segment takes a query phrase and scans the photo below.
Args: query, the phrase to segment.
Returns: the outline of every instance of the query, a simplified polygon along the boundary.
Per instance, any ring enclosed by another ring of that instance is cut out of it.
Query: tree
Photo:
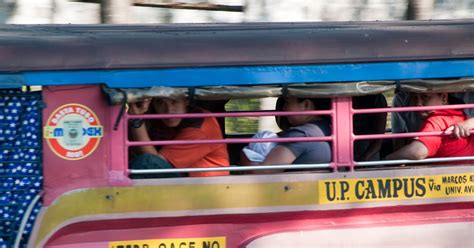
[[[101,18],[101,22],[104,23],[116,24],[123,23],[129,23],[130,0],[101,0],[100,2],[101,6],[100,10]]]
[[[432,18],[432,12],[434,4],[434,0],[408,0],[407,4],[406,19],[409,20],[430,19]]]

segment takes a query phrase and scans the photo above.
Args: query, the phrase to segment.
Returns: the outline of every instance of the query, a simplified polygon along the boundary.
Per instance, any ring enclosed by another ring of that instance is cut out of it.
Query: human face
[[[283,110],[286,111],[300,111],[311,110],[311,101],[309,100],[305,100],[300,102],[297,98],[293,97],[289,97],[285,98],[285,103],[283,106]],[[299,115],[295,116],[288,116],[287,119],[291,126],[297,126],[302,125],[309,121],[312,117],[311,116],[303,115]]]
[[[412,101],[415,106],[436,106],[443,105],[447,104],[447,94],[445,93],[422,93],[418,94],[413,94],[412,97]],[[426,118],[433,111],[422,111],[417,113],[423,118]]]
[[[167,99],[169,98],[163,99],[161,99],[157,98],[153,100],[153,106],[155,110],[158,114],[182,114],[187,112],[187,107],[188,103],[186,99],[185,98]],[[176,127],[181,123],[182,119],[183,118],[164,118],[166,119],[161,119],[161,120],[166,126],[171,127]]]

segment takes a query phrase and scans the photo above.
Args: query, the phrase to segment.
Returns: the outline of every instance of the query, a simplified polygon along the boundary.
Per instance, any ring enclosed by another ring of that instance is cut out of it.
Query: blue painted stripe
[[[26,85],[26,81],[25,83],[24,78],[21,74],[0,74],[0,87],[4,89],[19,88],[20,88],[25,85]]]
[[[309,65],[279,66],[251,66],[229,67],[186,68],[168,69],[130,70],[99,70],[63,71],[24,72],[20,74],[22,83],[29,85],[58,85],[81,84],[95,84],[106,83],[109,87],[124,88],[159,86],[205,86],[275,84],[312,82],[331,82],[377,80],[389,80],[441,78],[474,77],[474,60],[452,60],[446,61],[393,62],[375,63],[343,64]],[[0,78],[8,78],[9,74],[2,74]],[[19,74],[12,75],[17,78]]]

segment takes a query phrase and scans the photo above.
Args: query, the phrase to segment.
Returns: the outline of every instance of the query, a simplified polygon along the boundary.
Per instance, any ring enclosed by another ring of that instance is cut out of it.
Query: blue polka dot
[[[0,221],[0,233],[5,233],[15,237],[16,228],[24,213],[26,208],[42,187],[41,164],[38,162],[32,163],[28,161],[41,161],[41,103],[39,94],[22,93],[15,90],[0,90],[0,149],[0,162],[7,161],[11,161],[8,163],[0,163],[0,218],[5,218],[6,221]],[[34,208],[33,214],[28,220],[25,231],[25,237],[30,234],[33,226],[35,217],[41,208],[41,204],[39,202]],[[0,238],[0,248],[8,247],[6,240]],[[32,148],[20,148],[23,146],[27,146]],[[23,242],[20,247],[26,247]]]

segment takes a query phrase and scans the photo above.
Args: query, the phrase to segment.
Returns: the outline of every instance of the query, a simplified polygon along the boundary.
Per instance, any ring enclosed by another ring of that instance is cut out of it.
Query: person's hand
[[[138,115],[143,114],[148,111],[151,101],[151,100],[152,99],[148,98],[141,102],[131,103],[129,103],[129,113],[133,115]]]
[[[461,122],[450,126],[447,130],[446,128],[445,133],[447,133],[451,132],[452,137],[454,137],[458,139],[460,138],[464,138],[470,136],[470,131],[469,127],[466,122]]]

